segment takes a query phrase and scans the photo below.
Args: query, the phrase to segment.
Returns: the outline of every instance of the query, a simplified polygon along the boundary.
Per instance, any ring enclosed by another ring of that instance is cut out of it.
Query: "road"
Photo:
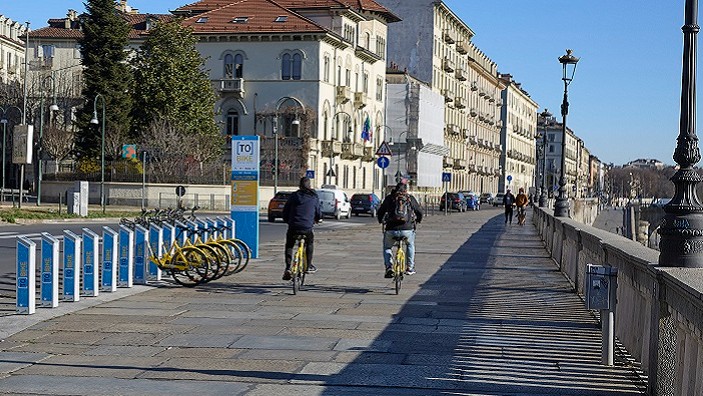
[[[80,235],[83,228],[88,228],[102,236],[102,226],[108,226],[117,231],[119,219],[111,219],[109,220],[94,220],[29,224],[12,224],[0,225],[0,316],[14,312],[15,308],[16,266],[15,260],[16,254],[16,241],[18,236],[26,236],[40,245],[41,233],[46,232],[62,240],[63,230],[69,230]],[[349,219],[336,220],[332,219],[325,219],[321,224],[317,225],[315,231],[319,233],[331,232],[370,223],[376,220],[368,216],[353,216]],[[283,253],[283,243],[287,226],[281,220],[271,223],[260,217],[260,242],[264,243],[281,240],[281,256]],[[207,217],[208,213],[202,213],[199,217]],[[210,214],[215,218],[215,214]]]

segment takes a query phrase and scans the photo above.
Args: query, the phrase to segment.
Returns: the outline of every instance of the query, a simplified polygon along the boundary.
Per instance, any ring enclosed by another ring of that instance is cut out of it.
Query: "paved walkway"
[[[316,235],[316,262],[319,269],[303,292],[293,296],[289,284],[280,280],[282,244],[264,245],[261,250],[262,257],[239,275],[194,289],[166,285],[41,322],[0,342],[0,394],[67,395],[458,395],[641,395],[642,385],[630,369],[621,365],[610,368],[600,365],[600,327],[548,257],[533,226],[504,225],[499,209],[486,209],[476,212],[428,217],[418,232],[417,274],[405,280],[400,295],[395,295],[390,281],[382,277],[380,227],[364,226]],[[15,315],[0,320],[23,320]]]

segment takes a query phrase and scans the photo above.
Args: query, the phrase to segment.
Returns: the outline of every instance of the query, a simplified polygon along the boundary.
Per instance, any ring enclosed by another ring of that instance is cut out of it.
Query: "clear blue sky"
[[[678,134],[680,99],[683,18],[684,0],[662,1],[614,0],[444,0],[448,5],[476,34],[474,41],[482,51],[498,64],[499,72],[512,74],[540,106],[540,111],[546,107],[560,119],[559,112],[563,90],[561,66],[557,59],[570,47],[580,59],[575,78],[569,89],[570,112],[567,123],[584,141],[591,152],[605,162],[620,164],[638,158],[656,158],[668,164],[674,164],[672,157]],[[20,22],[30,21],[33,29],[45,26],[47,19],[63,17],[69,8],[84,11],[83,0],[0,0],[0,13]],[[163,13],[196,0],[131,0],[127,3],[145,13]],[[703,81],[703,71],[699,70],[699,81]]]

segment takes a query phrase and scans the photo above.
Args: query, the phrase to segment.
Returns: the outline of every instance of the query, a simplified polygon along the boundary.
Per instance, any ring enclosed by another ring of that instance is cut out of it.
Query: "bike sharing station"
[[[231,196],[231,217],[235,222],[241,234],[241,239],[251,247],[252,258],[258,258],[259,244],[259,177],[260,143],[258,136],[232,136],[232,155]]]
[[[55,308],[62,302],[79,302],[82,297],[97,297],[102,292],[115,292],[120,288],[130,288],[137,284],[161,281],[161,271],[150,258],[154,256],[159,257],[176,241],[176,227],[166,224],[162,226],[150,225],[149,229],[137,224],[134,229],[121,225],[118,232],[107,226],[102,227],[102,235],[83,227],[81,236],[65,229],[60,239],[46,232],[41,234],[40,263],[37,267],[37,243],[25,236],[17,237],[16,262],[17,277],[16,286],[16,313],[21,314],[35,314],[38,296],[40,307]],[[191,230],[205,229],[210,230],[223,229],[226,238],[235,238],[235,223],[231,218],[218,218],[194,221],[184,226]],[[182,243],[187,235],[182,233]],[[63,253],[61,254],[61,239],[63,243]],[[37,294],[37,284],[40,289]]]

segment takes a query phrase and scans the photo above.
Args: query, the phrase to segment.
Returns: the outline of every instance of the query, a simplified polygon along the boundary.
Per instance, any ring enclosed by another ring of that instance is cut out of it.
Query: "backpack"
[[[414,219],[414,211],[411,203],[409,194],[406,192],[396,192],[393,199],[393,206],[392,210],[389,215],[391,222],[396,224],[405,223],[411,223]]]

